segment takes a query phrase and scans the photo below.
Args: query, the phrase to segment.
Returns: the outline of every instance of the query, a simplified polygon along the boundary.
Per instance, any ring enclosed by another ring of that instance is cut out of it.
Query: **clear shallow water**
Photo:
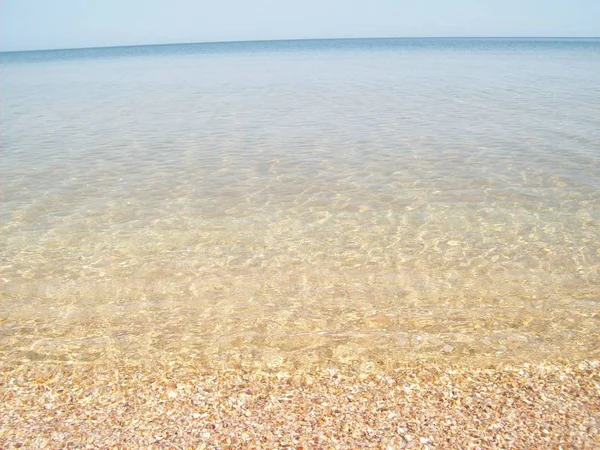
[[[431,360],[478,364],[600,357],[600,40],[439,40],[433,39],[264,42],[95,49],[1,54],[0,61],[2,292],[0,307],[0,357],[4,359],[64,360],[188,358],[217,363],[262,366],[345,364],[367,367]]]

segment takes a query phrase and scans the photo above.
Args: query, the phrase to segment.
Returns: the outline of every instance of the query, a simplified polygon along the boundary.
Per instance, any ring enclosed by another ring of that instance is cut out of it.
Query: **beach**
[[[317,371],[267,372],[236,369],[206,371],[190,363],[158,366],[136,365],[3,365],[0,416],[0,445],[4,448],[175,448],[185,449],[282,448],[300,449],[375,448],[379,449],[426,448],[541,448],[591,449],[600,447],[600,362],[584,361],[577,364],[541,364],[491,369],[466,369],[431,365],[401,369],[388,373],[360,373],[332,368]]]
[[[0,448],[564,448],[599,448],[600,366],[600,113],[600,39],[557,38],[381,38],[179,44],[1,53],[0,276]]]

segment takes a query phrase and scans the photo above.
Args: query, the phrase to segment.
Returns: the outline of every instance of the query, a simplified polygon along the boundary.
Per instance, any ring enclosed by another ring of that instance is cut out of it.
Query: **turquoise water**
[[[600,39],[375,39],[198,44],[8,53],[0,54],[1,244],[3,294],[0,303],[0,357],[4,359],[69,360],[185,358],[218,363],[267,366],[331,364],[388,365],[433,359],[476,364],[599,357],[600,349]]]

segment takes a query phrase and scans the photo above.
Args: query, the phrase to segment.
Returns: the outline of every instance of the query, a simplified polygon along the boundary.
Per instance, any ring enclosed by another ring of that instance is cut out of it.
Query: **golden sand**
[[[175,449],[278,448],[300,449],[371,448],[391,449],[406,448],[460,448],[571,449],[600,448],[600,361],[586,361],[574,364],[536,364],[488,369],[442,367],[431,364],[378,373],[365,373],[329,368],[309,371],[265,372],[230,368],[211,371],[193,364],[96,364],[82,365],[27,363],[1,365],[0,418],[0,448],[171,448]]]

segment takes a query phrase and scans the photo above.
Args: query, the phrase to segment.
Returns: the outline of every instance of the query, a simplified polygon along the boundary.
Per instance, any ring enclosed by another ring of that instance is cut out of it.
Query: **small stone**
[[[453,351],[454,349],[453,345],[447,344],[443,347],[442,351],[445,353],[449,353]]]

